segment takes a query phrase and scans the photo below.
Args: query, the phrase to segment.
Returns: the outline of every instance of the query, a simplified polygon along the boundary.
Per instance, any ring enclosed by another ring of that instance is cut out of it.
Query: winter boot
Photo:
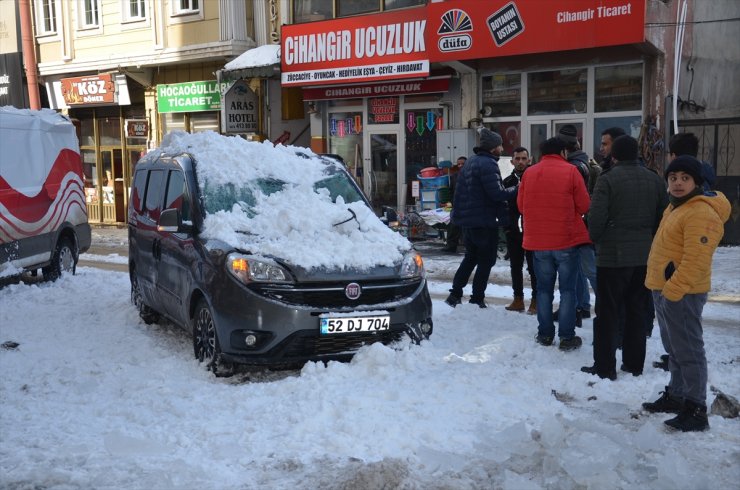
[[[445,299],[445,303],[454,308],[458,305],[461,304],[461,298],[453,294],[451,294]]]
[[[647,411],[653,413],[680,413],[683,409],[684,405],[681,399],[670,394],[668,385],[666,386],[664,391],[661,392],[661,396],[654,402],[646,402],[641,405]]]
[[[698,404],[687,399],[682,410],[675,418],[664,421],[667,426],[684,432],[701,431],[709,429],[706,406]]]
[[[531,300],[527,313],[529,315],[536,315],[537,313],[537,307],[536,298],[532,296]]]
[[[505,307],[506,310],[511,311],[522,312],[525,310],[525,306],[523,296],[514,296],[512,303]]]

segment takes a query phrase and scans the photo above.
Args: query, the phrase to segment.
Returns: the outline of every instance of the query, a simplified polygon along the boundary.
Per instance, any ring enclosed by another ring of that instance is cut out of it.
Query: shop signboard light
[[[171,84],[163,84],[157,85],[157,105],[159,113],[213,111],[221,109],[221,96],[228,84],[225,82],[220,83],[215,80],[208,81],[199,81]]]
[[[281,62],[282,86],[298,85],[304,86],[423,77],[429,75],[429,64],[426,45],[426,8],[414,8],[397,11],[302,24],[285,25],[282,29]]]
[[[556,1],[524,0],[503,1],[457,0],[453,2],[433,2],[426,5],[428,29],[427,34],[428,58],[433,62],[486,58],[642,43],[645,39],[645,20],[646,0],[560,0]]]

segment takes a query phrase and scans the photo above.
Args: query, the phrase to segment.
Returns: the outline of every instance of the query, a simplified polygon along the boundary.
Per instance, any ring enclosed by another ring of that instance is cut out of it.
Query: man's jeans
[[[557,278],[559,283],[560,301],[558,334],[561,340],[570,340],[575,334],[576,306],[576,298],[575,294],[577,274],[579,267],[579,256],[577,246],[561,250],[547,251],[534,251],[534,263],[537,280],[537,306],[538,330],[539,335],[547,337],[554,337],[555,331],[553,320],[553,311],[554,287]]]
[[[595,296],[597,290],[595,256],[594,245],[582,245],[577,247],[579,256],[579,271],[576,286],[576,307],[585,310],[590,310],[591,306],[589,286],[589,282]]]
[[[498,247],[498,228],[467,228],[463,227],[463,242],[466,248],[465,255],[456,272],[450,291],[454,296],[461,298],[463,294],[463,289],[467,284],[471,274],[475,268],[472,286],[472,293],[470,301],[476,303],[484,300],[491,269],[496,262]]]

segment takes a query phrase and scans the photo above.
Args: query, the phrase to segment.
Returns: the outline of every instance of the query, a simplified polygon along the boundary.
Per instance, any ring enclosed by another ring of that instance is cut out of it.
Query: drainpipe
[[[30,108],[37,110],[41,108],[37,74],[37,68],[34,38],[32,29],[30,0],[20,0],[19,5],[21,26],[22,48],[24,64],[28,89]]]

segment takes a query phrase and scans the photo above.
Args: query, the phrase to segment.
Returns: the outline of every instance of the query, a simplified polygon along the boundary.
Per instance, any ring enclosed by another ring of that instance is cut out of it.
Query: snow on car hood
[[[202,193],[206,187],[230,184],[240,186],[256,179],[275,179],[286,183],[283,189],[269,195],[257,194],[257,201],[248,212],[236,203],[229,209],[206,214],[202,236],[209,239],[216,239],[255,254],[277,257],[306,269],[323,268],[330,270],[341,269],[368,269],[375,266],[393,266],[401,261],[404,253],[412,248],[409,241],[383,224],[364,202],[345,203],[341,196],[333,203],[327,190],[314,190],[314,184],[325,177],[326,163],[307,148],[280,145],[275,146],[270,142],[251,142],[239,137],[224,136],[213,132],[187,133],[179,131],[167,135],[158,151],[174,154],[186,152],[194,156],[199,183]],[[297,151],[303,154],[309,158],[297,155]]]

